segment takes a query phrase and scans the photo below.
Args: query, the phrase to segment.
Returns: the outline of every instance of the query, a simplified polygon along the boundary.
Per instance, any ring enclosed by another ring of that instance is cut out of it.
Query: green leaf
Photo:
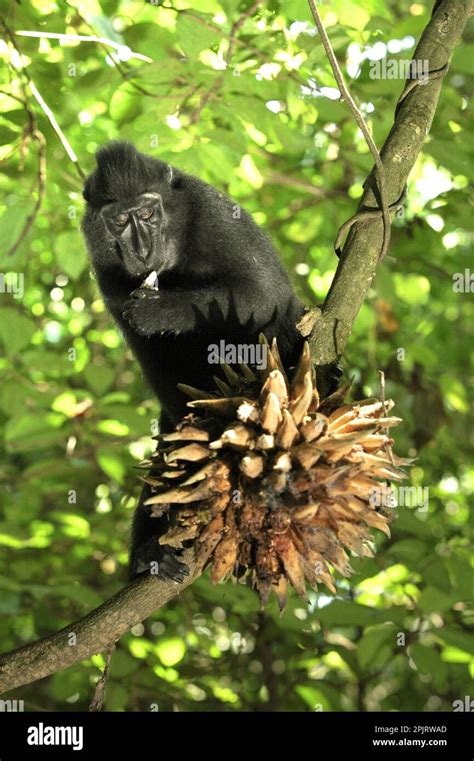
[[[82,606],[83,608],[88,609],[95,607],[103,602],[103,598],[100,594],[90,587],[74,582],[75,583],[63,584],[59,584],[56,586],[51,588],[50,594],[55,596],[64,597],[69,600]]]
[[[322,690],[315,687],[304,685],[299,685],[295,687],[295,692],[312,711],[323,710],[321,711],[331,710],[333,707],[327,697],[322,691]]]
[[[143,95],[135,91],[130,91],[130,84],[122,87],[115,91],[110,102],[110,116],[119,124],[124,124],[134,120],[141,112],[142,108]]]
[[[18,137],[18,132],[11,129],[3,124],[0,124],[0,144],[3,145],[14,142]]]
[[[117,450],[111,447],[100,447],[97,452],[97,461],[104,473],[118,483],[123,485],[127,470],[126,464]]]
[[[129,703],[130,695],[129,690],[125,685],[112,682],[107,687],[105,703],[106,710],[112,712],[118,712],[126,710],[126,707]]]
[[[339,21],[341,25],[351,27],[359,30],[363,30],[371,19],[370,13],[364,9],[364,2],[352,0],[332,0],[332,5],[338,16]]]
[[[317,612],[317,616],[324,625],[328,626],[349,625],[362,626],[390,621],[402,621],[404,613],[402,609],[391,608],[387,609],[378,609],[360,605],[355,603],[336,600]]]
[[[452,627],[446,627],[436,632],[438,637],[445,643],[474,656],[474,636],[470,633],[466,631]]]
[[[171,638],[173,639],[162,640],[156,645],[155,650],[163,665],[169,667],[174,666],[182,660],[186,652],[186,643],[180,638]]]
[[[141,434],[145,435],[150,432],[149,422],[149,418],[139,414],[130,404],[110,404],[104,405],[101,403],[97,406],[101,414],[108,419],[112,419],[125,426],[131,431],[136,431],[137,435]]]
[[[377,669],[381,667],[385,661],[389,658],[396,645],[397,628],[390,624],[375,628],[375,627],[366,632],[358,643],[357,654],[360,665],[365,670]],[[383,646],[388,645],[388,647]]]
[[[446,611],[450,609],[454,603],[458,601],[458,594],[454,593],[448,594],[435,587],[428,586],[422,593],[418,601],[418,605],[423,612],[427,614]]]
[[[201,51],[217,44],[216,33],[187,14],[179,14],[176,27],[176,33],[178,42],[185,53],[192,59],[196,59]]]
[[[6,207],[0,219],[0,251],[3,255],[18,241],[19,237],[22,232],[27,220],[32,212],[34,205],[34,201],[30,198],[23,198],[11,195],[2,201]]]
[[[88,258],[85,245],[76,231],[67,231],[59,234],[55,239],[54,248],[56,263],[61,271],[73,280],[78,280],[80,276],[86,268],[88,264]]]
[[[448,574],[444,562],[440,562],[438,557],[428,562],[424,569],[424,578],[426,582],[434,587],[436,587],[446,593],[450,593],[451,586]]]
[[[90,525],[88,521],[80,515],[55,511],[49,515],[63,524],[62,533],[75,539],[81,540],[89,538],[90,533]]]
[[[91,18],[91,22],[94,26],[96,32],[109,39],[118,43],[124,44],[122,35],[117,31],[113,23],[112,19],[105,16],[97,15],[93,15]]]
[[[54,444],[59,444],[67,435],[67,431],[59,429],[65,420],[64,416],[57,413],[38,413],[33,416],[29,415],[10,420],[5,427],[5,443],[9,451],[28,451],[40,448],[46,449]]]
[[[49,377],[57,378],[66,376],[76,372],[73,361],[69,361],[66,352],[60,353],[56,351],[47,349],[42,345],[29,349],[22,353],[22,361],[24,366],[31,370],[39,371]]]
[[[57,484],[61,482],[67,484],[71,477],[71,469],[72,465],[70,461],[63,459],[56,458],[43,458],[26,467],[23,472],[24,480],[31,481],[35,479],[40,479],[44,483],[46,479],[52,479]]]
[[[112,659],[110,672],[112,678],[123,678],[129,676],[139,668],[140,664],[137,660],[122,650],[116,650]]]
[[[441,660],[440,655],[434,647],[428,647],[420,643],[410,644],[409,653],[415,663],[417,668],[421,673],[434,675],[436,674],[440,676],[446,674],[447,671],[446,664]]]
[[[31,339],[36,329],[35,323],[28,317],[19,313],[16,309],[8,307],[0,308],[0,337],[7,355],[11,356],[29,345]]]
[[[4,589],[0,589],[0,613],[3,615],[17,615],[20,609],[20,604],[21,596],[17,593],[8,591]]]
[[[387,550],[390,555],[396,557],[399,562],[405,563],[410,567],[417,567],[421,560],[426,554],[429,548],[423,542],[416,539],[404,539],[390,545]]]
[[[109,17],[113,17],[116,13],[119,6],[119,0],[99,0],[100,5],[105,15]]]
[[[5,379],[0,387],[0,407],[5,414],[9,417],[16,417],[21,416],[25,408],[26,400],[32,396],[33,392],[31,386],[23,380]]]
[[[406,302],[411,305],[425,305],[429,302],[430,286],[430,281],[423,275],[412,275],[405,273],[401,274],[395,273],[394,277],[395,289],[398,299]]]
[[[111,367],[104,365],[100,366],[100,367],[90,364],[84,369],[84,376],[88,386],[94,393],[96,397],[102,397],[113,383],[116,377],[116,371]]]
[[[127,436],[130,432],[129,427],[117,420],[111,419],[105,419],[99,421],[95,426],[97,430],[103,433],[116,437],[123,436]]]
[[[307,0],[285,0],[285,13],[290,20],[301,21],[308,21],[312,19],[310,10],[308,4]]]
[[[459,601],[466,600],[471,600],[473,595],[473,570],[469,562],[455,555],[454,555],[443,560],[452,576],[452,587],[457,593]]]

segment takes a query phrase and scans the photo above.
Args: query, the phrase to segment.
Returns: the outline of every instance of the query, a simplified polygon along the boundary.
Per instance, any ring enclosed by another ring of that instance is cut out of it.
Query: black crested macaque
[[[177,389],[177,383],[185,383],[201,389],[214,389],[213,377],[219,369],[208,361],[209,346],[223,340],[228,344],[257,344],[261,331],[271,340],[276,335],[283,364],[288,367],[296,363],[303,340],[295,325],[304,310],[271,242],[247,213],[216,188],[161,161],[140,153],[133,145],[123,142],[113,142],[98,150],[96,168],[86,181],[83,193],[87,206],[82,225],[99,286],[107,306],[140,364],[147,380],[161,403],[160,430],[168,433],[187,411],[185,395]],[[169,525],[169,517],[151,518],[149,509],[143,504],[152,492],[145,485],[134,518],[130,564],[130,578],[149,570],[152,561],[159,577],[181,581],[187,570],[175,549],[157,542]],[[151,273],[157,273],[157,288],[142,286]]]

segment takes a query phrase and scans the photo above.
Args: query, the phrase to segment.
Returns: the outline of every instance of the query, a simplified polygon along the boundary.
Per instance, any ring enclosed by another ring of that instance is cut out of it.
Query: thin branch
[[[27,105],[25,102],[21,97],[9,92],[0,89],[0,94],[13,99],[21,103],[26,109]]]
[[[78,159],[75,153],[61,129],[52,111],[44,100],[31,78],[30,77],[29,82],[30,90],[48,119],[53,129],[56,133],[62,144],[66,153],[72,162],[77,165],[78,163]]]
[[[45,196],[46,186],[46,142],[43,134],[39,129],[34,129],[31,135],[38,145],[38,165],[37,184],[38,188],[36,201],[31,212],[28,216],[17,239],[8,250],[6,256],[8,257],[14,254],[29,232],[40,209]],[[29,138],[29,127],[26,132],[25,139]]]
[[[228,49],[225,58],[226,65],[230,63],[233,55],[238,33],[248,19],[254,15],[260,4],[258,0],[253,4],[232,24],[229,40]]]
[[[283,186],[297,188],[304,192],[305,192],[316,198],[321,199],[327,196],[327,192],[322,188],[314,185],[302,177],[296,177],[278,172],[273,172],[268,175],[264,175],[264,184]]]
[[[234,52],[238,33],[247,19],[254,15],[260,4],[259,0],[257,0],[233,23],[230,31],[227,50],[224,59],[226,70],[229,66]],[[224,76],[220,76],[208,92],[203,96],[199,105],[194,111],[190,118],[190,124],[197,124],[203,109],[207,106],[210,101],[214,99],[224,83]]]
[[[424,259],[419,256],[407,256],[404,252],[403,257],[403,262],[412,262],[418,266],[418,271],[425,269],[428,269],[440,277],[445,278],[451,281],[452,277],[452,272]]]
[[[115,55],[108,55],[115,69],[126,83],[134,90],[148,97],[157,97],[155,95],[136,83],[128,76],[129,72],[121,64]],[[103,49],[107,49],[109,39],[97,36],[93,27],[89,21],[83,16],[75,6],[73,6],[66,0],[66,5],[75,13],[78,18],[86,27],[92,31],[92,35],[78,35],[84,37],[91,41],[97,41],[97,44]],[[133,58],[144,58],[148,62],[154,63],[152,59],[133,53]],[[117,43],[113,42],[114,47]],[[124,46],[118,45],[119,48]]]
[[[391,223],[389,207],[387,200],[387,193],[384,167],[376,145],[360,111],[347,87],[343,76],[314,0],[308,0],[324,48],[332,69],[341,94],[354,116],[355,120],[365,139],[376,165],[380,204],[383,217],[384,231],[383,242],[379,260],[384,259],[389,247]]]
[[[38,31],[22,30],[14,32],[18,36],[48,39],[54,39],[62,41],[81,42],[92,42],[102,44],[120,51],[127,50],[127,55],[129,59],[134,58],[141,60],[148,63],[154,62],[152,58],[132,51],[128,46],[111,40],[107,38],[94,35],[75,35],[69,34]]]
[[[217,35],[224,38],[227,35],[220,25],[208,21],[207,19],[203,18],[189,8],[177,8],[170,4],[166,5],[163,3],[162,7],[179,15],[187,16],[203,26],[211,30]],[[258,60],[268,61],[264,49],[255,47],[247,40],[241,40],[236,34],[234,37],[234,47],[239,46],[245,49],[246,52],[250,53]],[[296,71],[288,71],[282,78],[292,79],[299,86],[307,85],[307,80]],[[244,16],[248,17],[252,13],[252,9],[250,8],[245,12]],[[156,3],[151,0],[145,0],[146,3],[156,7]],[[188,95],[181,105],[180,110],[182,110],[190,95]],[[194,91],[199,90],[199,86],[195,86]],[[216,90],[217,92],[222,82]],[[257,7],[260,4],[256,3]]]
[[[111,659],[116,647],[116,643],[114,642],[107,648],[106,655],[106,660],[103,672],[98,681],[95,688],[94,695],[89,708],[89,712],[100,712],[103,708],[105,697],[105,692],[110,673],[110,667]]]
[[[0,16],[0,20],[14,49],[17,54],[20,66],[18,67],[10,62],[10,64],[14,70],[19,72],[25,101],[27,103],[28,99],[24,84],[26,82],[31,92],[40,106],[60,140],[67,154],[77,170],[81,179],[86,178],[80,166],[76,155],[59,125],[52,111],[46,103],[39,92],[30,75],[21,51],[16,43],[14,33],[11,31],[3,17]]]
[[[386,415],[388,414],[386,405],[385,386],[385,373],[379,369],[380,387],[380,398]],[[395,465],[391,443],[386,443],[384,447],[385,451],[389,457],[392,465],[396,466]],[[382,428],[385,432],[386,437],[388,442],[390,441],[390,432],[389,427],[383,426]]]

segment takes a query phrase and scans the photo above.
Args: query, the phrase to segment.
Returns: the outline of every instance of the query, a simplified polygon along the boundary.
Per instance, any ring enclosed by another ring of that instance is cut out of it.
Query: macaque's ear
[[[182,187],[183,176],[179,170],[175,168],[170,165],[166,165],[165,178],[168,185],[173,189],[177,189]]]
[[[90,201],[90,185],[89,181],[87,181],[82,191],[82,195],[84,199],[88,202]]]

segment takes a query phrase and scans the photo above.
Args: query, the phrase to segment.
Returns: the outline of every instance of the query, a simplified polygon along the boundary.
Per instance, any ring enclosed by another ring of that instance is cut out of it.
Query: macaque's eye
[[[150,219],[153,214],[153,208],[149,207],[145,207],[141,209],[140,209],[138,213],[140,218],[143,219]]]
[[[114,218],[114,222],[118,225],[122,226],[128,223],[128,215],[124,213],[123,213]]]

